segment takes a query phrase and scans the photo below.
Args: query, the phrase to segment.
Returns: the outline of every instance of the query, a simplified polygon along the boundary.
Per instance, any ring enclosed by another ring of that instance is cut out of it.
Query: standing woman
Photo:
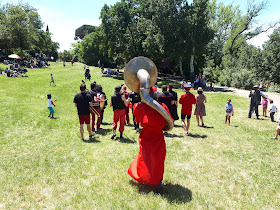
[[[194,114],[195,116],[196,114],[197,124],[199,127],[199,118],[200,118],[202,125],[203,126],[204,126],[203,117],[204,116],[206,116],[205,105],[203,104],[207,102],[206,97],[203,93],[203,89],[200,87],[199,86],[197,90],[198,94],[197,96],[196,94],[196,102]]]

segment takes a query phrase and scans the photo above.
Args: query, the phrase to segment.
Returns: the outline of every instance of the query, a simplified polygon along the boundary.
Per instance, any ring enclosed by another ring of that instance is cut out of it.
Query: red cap
[[[123,89],[126,90],[126,86],[123,86]]]
[[[156,92],[157,91],[157,87],[153,86],[151,87],[150,88],[150,92]]]

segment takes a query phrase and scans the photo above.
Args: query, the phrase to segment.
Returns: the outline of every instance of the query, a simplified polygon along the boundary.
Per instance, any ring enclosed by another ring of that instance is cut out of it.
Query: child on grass
[[[50,87],[52,82],[56,87],[56,85],[54,81],[53,75],[51,73],[51,78],[50,85]]]
[[[264,97],[262,97],[262,102],[263,112],[263,116],[266,117],[267,117],[267,112],[268,100]]]
[[[280,113],[278,117],[278,118],[276,122],[277,122],[276,133],[275,137],[271,138],[274,139],[278,139],[278,137],[280,130]]]
[[[273,100],[270,100],[270,110],[269,108],[270,113],[270,117],[272,122],[274,122],[274,116],[277,111],[277,107],[274,103],[273,105]]]
[[[58,100],[54,99],[56,100],[53,101],[51,97],[51,94],[47,94],[48,102],[48,108],[50,112],[51,113],[47,116],[53,118],[55,117],[53,117],[54,111],[54,110],[52,106],[54,106],[55,108],[55,106],[54,102]]]
[[[229,127],[230,125],[230,120],[231,116],[235,115],[234,114],[233,105],[231,103],[231,99],[227,99],[227,104],[225,105],[226,109],[225,125],[226,127],[227,125],[227,121],[228,123]]]

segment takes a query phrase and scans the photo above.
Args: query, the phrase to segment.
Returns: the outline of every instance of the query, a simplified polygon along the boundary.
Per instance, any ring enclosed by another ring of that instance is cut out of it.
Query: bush
[[[215,67],[207,67],[203,69],[203,75],[208,79],[206,80],[211,81],[215,83],[219,81],[219,77],[221,73],[221,69],[220,71],[219,67],[213,68]]]
[[[229,87],[231,86],[232,74],[232,70],[228,68],[223,70],[222,70],[220,75],[219,78],[219,79],[221,86],[225,86]]]
[[[274,83],[273,82],[270,84],[269,91],[273,92],[277,92],[280,93],[280,84]]]
[[[232,72],[232,80],[231,85],[234,87],[244,89],[250,89],[256,84],[257,84],[253,77],[252,76],[252,72],[247,69],[242,69],[240,70],[235,70],[233,74]]]

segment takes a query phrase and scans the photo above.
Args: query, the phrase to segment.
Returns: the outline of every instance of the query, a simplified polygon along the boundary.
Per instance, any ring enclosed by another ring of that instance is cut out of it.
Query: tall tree
[[[88,25],[82,25],[82,26],[76,29],[75,32],[75,36],[74,40],[82,40],[86,35],[91,33],[95,31],[96,31],[96,26]]]
[[[280,27],[279,27],[274,30],[274,32],[269,36],[269,40],[263,45],[263,54],[265,59],[264,64],[265,68],[264,71],[268,73],[268,78],[269,80],[278,84],[280,84],[280,76],[279,72],[280,68]]]

